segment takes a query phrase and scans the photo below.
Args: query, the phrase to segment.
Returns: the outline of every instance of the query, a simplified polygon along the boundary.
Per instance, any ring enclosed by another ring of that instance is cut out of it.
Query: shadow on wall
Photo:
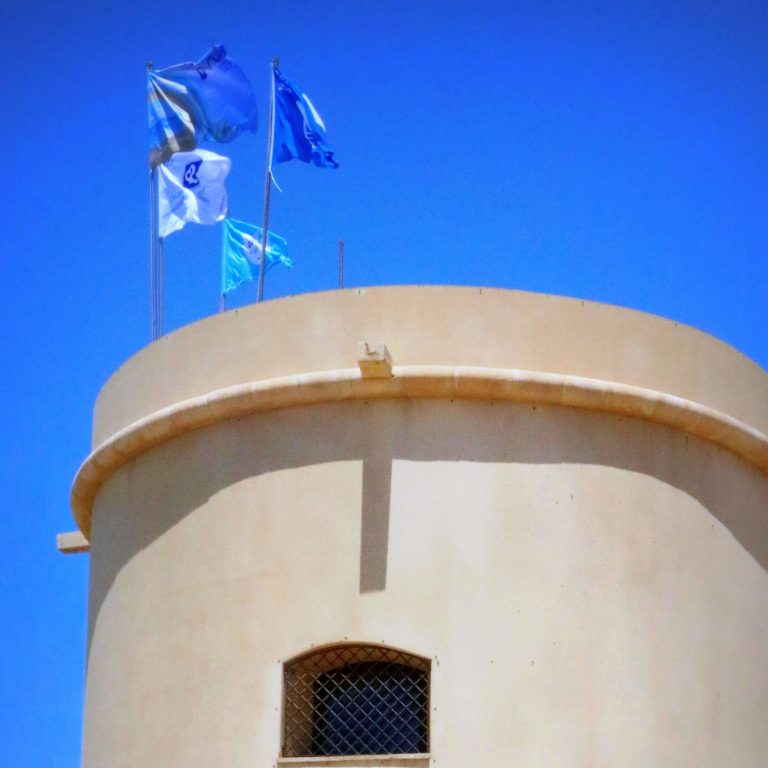
[[[758,469],[713,444],[657,424],[620,416],[552,406],[437,400],[377,400],[328,404],[253,415],[205,428],[165,443],[152,452],[153,461],[141,456],[124,466],[109,480],[105,490],[114,491],[116,483],[129,508],[108,514],[108,521],[100,522],[98,500],[94,511],[93,546],[97,560],[92,560],[88,636],[89,647],[101,606],[119,572],[129,560],[221,490],[250,477],[286,469],[340,461],[362,461],[360,592],[386,589],[392,463],[396,460],[500,463],[601,465],[651,476],[697,499],[711,514],[721,521],[764,570],[768,571],[768,482]],[[258,514],[258,499],[254,499],[253,513]]]

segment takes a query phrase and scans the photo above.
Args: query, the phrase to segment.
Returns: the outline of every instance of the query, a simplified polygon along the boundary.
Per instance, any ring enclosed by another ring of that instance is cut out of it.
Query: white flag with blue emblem
[[[224,183],[231,166],[230,159],[207,150],[199,149],[194,151],[174,153],[167,162],[159,166],[159,197],[158,202],[159,224],[159,237],[165,237],[182,228],[189,222],[212,225],[226,217],[227,213],[227,196]]]

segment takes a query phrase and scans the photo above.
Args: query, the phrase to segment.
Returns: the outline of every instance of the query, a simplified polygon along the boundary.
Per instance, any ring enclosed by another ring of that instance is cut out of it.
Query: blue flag
[[[247,281],[258,279],[261,250],[262,227],[229,218],[225,218],[223,230],[222,271],[222,295],[226,294]],[[285,239],[270,231],[268,232],[266,270],[277,264],[282,264],[287,267],[292,267],[293,263],[287,255],[287,243]]]
[[[308,162],[313,162],[316,166],[337,168],[338,164],[333,157],[333,153],[327,145],[325,124],[307,95],[281,73],[277,67],[273,67],[274,85],[274,111],[272,164],[283,162],[295,158]]]
[[[240,67],[229,59],[223,46],[215,46],[205,57],[196,63],[188,62],[148,73],[148,96],[150,152],[150,166],[154,167],[168,160],[174,152],[192,150],[203,140],[228,143],[244,131],[255,131],[257,127],[256,101],[251,87]]]

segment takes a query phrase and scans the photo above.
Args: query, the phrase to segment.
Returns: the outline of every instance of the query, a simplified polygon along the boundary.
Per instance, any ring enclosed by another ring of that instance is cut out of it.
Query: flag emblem
[[[261,261],[261,243],[256,241],[252,236],[246,234],[242,234],[244,253],[247,259],[255,266],[259,266]]]
[[[195,187],[200,184],[199,176],[198,175],[202,160],[197,160],[186,165],[183,174],[183,186],[190,189]]]

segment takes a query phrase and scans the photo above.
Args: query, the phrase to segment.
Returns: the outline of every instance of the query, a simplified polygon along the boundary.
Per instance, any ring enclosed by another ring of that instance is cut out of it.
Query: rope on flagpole
[[[345,245],[343,240],[339,240],[339,289],[344,289],[344,265],[345,249]]]
[[[279,66],[279,57],[273,57],[270,67],[270,104],[268,122],[267,155],[266,162],[264,198],[264,207],[262,223],[262,233],[257,296],[257,303],[263,300],[268,234],[270,195],[272,178],[272,171],[271,166],[272,160],[274,133],[275,107],[274,74],[274,69]]]

